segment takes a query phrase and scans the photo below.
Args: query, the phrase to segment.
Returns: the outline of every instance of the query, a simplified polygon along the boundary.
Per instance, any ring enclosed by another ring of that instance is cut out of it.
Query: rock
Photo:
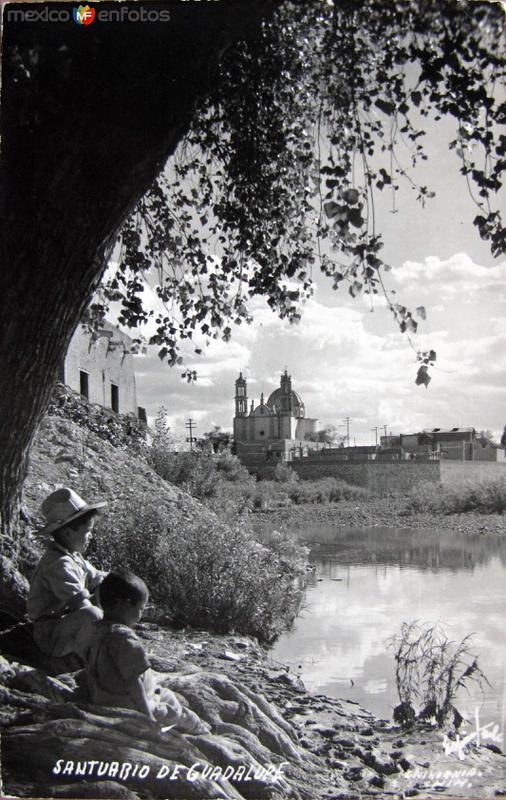
[[[225,650],[221,656],[223,659],[231,661],[240,661],[243,659],[243,655],[236,653],[233,652],[229,650]]]
[[[138,800],[138,795],[117,782],[111,781],[86,782],[61,784],[48,783],[44,788],[44,794],[39,796],[44,796],[52,798],[75,798],[78,796],[81,798],[106,798],[112,800]],[[25,783],[21,784],[13,784],[11,790],[15,797],[31,797],[35,796],[35,792],[40,792],[41,788],[34,785]]]
[[[383,754],[375,748],[372,752],[365,752],[362,757],[363,762],[376,771],[379,775],[391,775],[399,772],[399,768],[393,759]]]

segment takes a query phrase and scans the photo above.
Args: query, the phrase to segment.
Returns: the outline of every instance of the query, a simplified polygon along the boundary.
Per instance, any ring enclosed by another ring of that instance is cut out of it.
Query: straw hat
[[[105,501],[90,504],[86,503],[75,491],[67,487],[63,487],[55,491],[44,500],[41,506],[41,510],[47,524],[40,531],[47,534],[52,533],[60,528],[77,519],[89,511],[103,507],[107,505]]]

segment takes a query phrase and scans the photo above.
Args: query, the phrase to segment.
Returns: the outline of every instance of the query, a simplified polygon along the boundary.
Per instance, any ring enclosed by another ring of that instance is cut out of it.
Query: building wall
[[[344,462],[322,453],[318,455],[309,453],[307,457],[290,461],[289,465],[298,474],[301,479],[314,480],[325,477],[332,477],[364,488],[373,495],[381,496],[408,492],[419,483],[424,482],[454,486],[464,483],[479,483],[503,478],[506,482],[506,461],[496,463],[484,461],[464,462],[460,461],[430,461],[424,462],[410,461],[388,462],[369,461],[359,462]],[[248,468],[261,478],[270,479],[281,454],[273,453],[272,460],[266,461],[265,450],[258,448],[256,452],[251,451],[248,455]]]
[[[94,342],[81,326],[78,327],[72,339],[65,358],[62,377],[65,384],[77,392],[81,392],[80,371],[88,374],[88,400],[93,403],[97,403],[112,410],[112,400],[111,385],[118,386],[118,412],[124,414],[134,414],[138,413],[135,379],[132,355],[126,352],[131,344],[130,338],[106,322],[104,328],[105,335],[101,336]]]
[[[305,439],[306,435],[313,434],[316,432],[317,428],[318,419],[312,418],[300,418],[296,420],[295,438],[301,440]]]
[[[278,425],[277,418],[273,415],[265,415],[238,417],[234,418],[234,438],[238,441],[262,444],[260,443],[279,438]]]

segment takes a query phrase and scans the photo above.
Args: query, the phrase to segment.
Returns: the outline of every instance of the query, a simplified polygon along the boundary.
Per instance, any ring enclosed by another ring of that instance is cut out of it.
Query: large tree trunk
[[[208,90],[220,52],[231,42],[256,29],[271,5],[267,2],[231,2],[152,4],[170,9],[170,23],[107,23],[96,21],[87,28],[73,23],[13,22],[4,16],[2,95],[2,157],[1,164],[3,237],[0,276],[0,514],[3,542],[13,542],[18,505],[31,441],[49,400],[57,371],[78,321],[103,272],[122,221],[153,180],[188,128],[198,98]],[[51,9],[70,8],[69,4],[48,4]],[[100,4],[97,8],[118,8],[123,4]],[[26,3],[14,8],[31,8]]]

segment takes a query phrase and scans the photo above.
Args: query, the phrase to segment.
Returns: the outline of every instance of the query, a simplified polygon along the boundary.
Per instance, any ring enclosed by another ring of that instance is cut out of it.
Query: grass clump
[[[459,689],[466,688],[469,683],[474,681],[482,685],[488,682],[478,664],[477,656],[472,654],[470,648],[471,636],[467,636],[459,643],[452,642],[438,625],[423,625],[416,621],[411,623],[403,623],[400,633],[391,640],[390,644],[395,650],[396,672],[396,682],[400,703],[394,710],[394,720],[404,726],[430,722],[440,727],[449,721],[458,729],[463,719],[455,704],[455,699]]]

